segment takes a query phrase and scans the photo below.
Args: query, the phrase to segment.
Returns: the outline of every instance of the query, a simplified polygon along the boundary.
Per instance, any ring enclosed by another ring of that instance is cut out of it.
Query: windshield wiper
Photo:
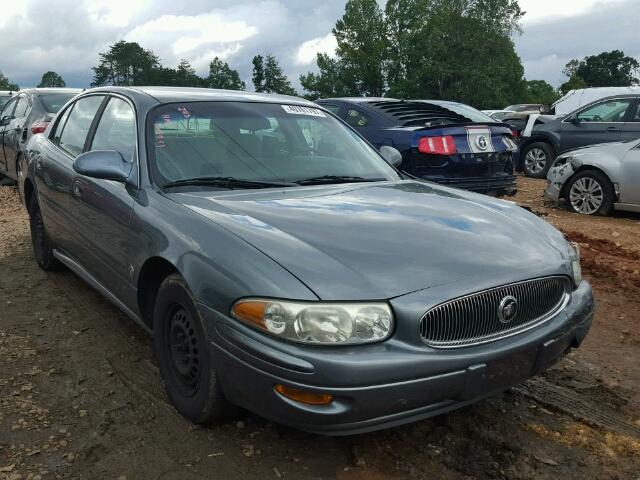
[[[297,181],[294,183],[301,185],[331,184],[338,183],[372,182],[385,181],[385,178],[366,178],[358,176],[327,175],[322,176],[314,177]]]
[[[281,187],[288,187],[297,186],[297,184],[286,182],[240,179],[232,177],[197,177],[195,178],[178,180],[170,182],[164,185],[163,188],[167,188],[185,186],[216,186],[233,189],[234,188],[258,188]]]

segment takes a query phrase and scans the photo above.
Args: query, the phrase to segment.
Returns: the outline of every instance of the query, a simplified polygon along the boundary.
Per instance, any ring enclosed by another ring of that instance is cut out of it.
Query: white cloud
[[[521,8],[526,14],[523,20],[524,24],[545,21],[551,21],[563,17],[570,17],[582,14],[592,9],[598,3],[600,8],[616,8],[615,3],[621,0],[523,0],[519,0],[519,4]],[[612,5],[605,5],[605,3],[610,4]]]
[[[326,53],[331,56],[335,56],[335,51],[337,47],[337,43],[335,37],[332,33],[330,33],[324,36],[311,39],[301,44],[297,51],[295,58],[295,65],[309,65],[315,62],[318,53]]]

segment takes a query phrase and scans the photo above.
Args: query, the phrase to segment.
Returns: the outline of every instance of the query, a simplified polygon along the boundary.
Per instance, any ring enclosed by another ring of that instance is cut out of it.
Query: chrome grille
[[[420,334],[427,344],[436,348],[456,348],[490,342],[524,331],[544,323],[566,305],[570,289],[570,279],[558,276],[531,280],[499,287],[458,298],[439,305],[428,311],[422,318],[420,325]],[[512,297],[516,299],[518,307],[514,317],[507,322],[498,315],[501,303],[507,297]]]

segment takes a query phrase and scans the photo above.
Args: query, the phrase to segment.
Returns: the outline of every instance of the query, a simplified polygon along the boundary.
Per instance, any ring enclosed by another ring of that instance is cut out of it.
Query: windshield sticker
[[[326,116],[321,110],[314,108],[301,106],[285,105],[281,105],[284,110],[289,114],[313,116],[317,117],[326,118]]]
[[[184,117],[186,119],[190,118],[191,114],[190,113],[186,107],[178,107],[178,110]]]

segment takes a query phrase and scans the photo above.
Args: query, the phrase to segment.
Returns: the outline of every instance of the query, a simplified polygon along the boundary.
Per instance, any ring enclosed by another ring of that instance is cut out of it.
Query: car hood
[[[604,155],[611,155],[621,157],[636,144],[638,143],[638,139],[632,142],[627,141],[603,143],[585,146],[565,152],[558,157],[558,159],[578,155],[582,156],[587,155],[597,156]]]
[[[229,230],[280,264],[307,286],[322,300],[338,300],[387,299],[418,290],[474,277],[479,279],[479,287],[488,281],[495,285],[559,272],[568,259],[567,243],[558,231],[532,214],[510,203],[475,194],[415,181],[390,182],[227,192],[213,191],[166,194],[169,198]]]

